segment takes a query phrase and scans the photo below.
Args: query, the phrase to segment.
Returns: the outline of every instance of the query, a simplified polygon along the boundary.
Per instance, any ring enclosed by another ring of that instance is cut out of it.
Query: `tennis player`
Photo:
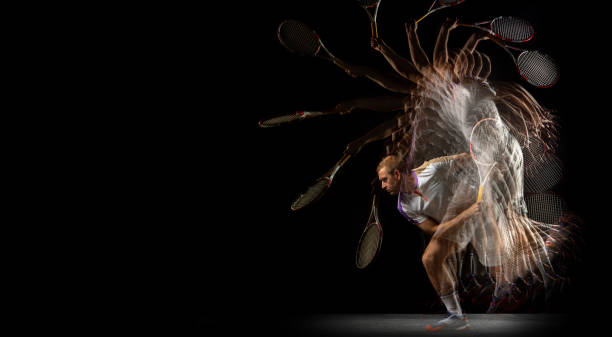
[[[450,200],[455,191],[449,190],[457,187],[457,183],[443,180],[453,176],[451,172],[471,164],[469,155],[465,154],[443,157],[428,161],[419,167],[406,172],[405,163],[394,155],[386,156],[380,163],[377,168],[378,177],[382,188],[392,195],[398,195],[398,209],[405,218],[418,227],[431,237],[422,257],[422,261],[430,281],[448,311],[448,317],[432,325],[425,327],[430,331],[436,331],[445,328],[461,330],[471,327],[461,308],[456,287],[457,282],[451,263],[447,263],[450,258],[459,251],[459,243],[452,240],[454,236],[463,241],[472,229],[465,225],[480,212],[480,203],[474,199],[472,204],[459,212],[454,218],[442,221],[448,209]],[[462,186],[471,190],[468,195],[476,195],[478,186]]]

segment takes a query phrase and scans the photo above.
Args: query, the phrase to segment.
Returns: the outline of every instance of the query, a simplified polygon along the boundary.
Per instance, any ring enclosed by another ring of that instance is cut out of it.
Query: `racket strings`
[[[317,199],[328,189],[329,185],[329,178],[322,178],[314,184],[308,188],[306,192],[298,197],[291,206],[292,210],[297,210],[303,208]]]
[[[357,266],[360,268],[364,268],[370,264],[377,254],[380,244],[382,237],[377,223],[371,223],[365,231],[362,236],[361,241],[358,248],[357,255]]]
[[[564,203],[562,199],[553,193],[534,193],[525,195],[525,201],[528,211],[527,216],[532,220],[551,225],[557,224],[566,213]]]
[[[311,29],[301,22],[293,20],[286,20],[279,26],[278,37],[281,43],[289,50],[296,53],[308,56],[312,56],[316,55],[320,47],[320,43],[315,33]]]
[[[491,30],[499,37],[505,40],[513,42],[525,42],[531,39],[534,33],[534,29],[528,21],[520,18],[512,17],[501,17],[494,20],[491,24]]]
[[[498,119],[485,118],[478,122],[476,126],[473,128],[470,141],[470,150],[473,158],[478,164],[486,167],[490,167],[503,160],[506,159],[506,155],[505,142],[499,138],[500,134],[497,124]]]
[[[527,169],[533,166],[538,165],[541,163],[546,152],[545,148],[543,143],[536,139],[529,137],[525,137],[521,135],[516,138],[520,141],[523,148],[524,166]]]
[[[562,165],[558,157],[546,150],[542,142],[532,139],[528,143],[523,149],[524,181],[524,191],[530,193],[543,192],[552,188],[563,178],[564,170]]]
[[[520,75],[528,81],[529,83],[538,87],[549,87],[553,85],[558,81],[559,75],[559,68],[555,61],[548,55],[538,51],[527,51],[520,54],[517,60],[517,65]]]
[[[524,178],[525,176],[524,186],[524,190],[529,193],[536,192],[542,192],[552,188],[563,178],[563,168],[558,158],[551,154],[545,157],[542,162],[533,165],[525,168]]]

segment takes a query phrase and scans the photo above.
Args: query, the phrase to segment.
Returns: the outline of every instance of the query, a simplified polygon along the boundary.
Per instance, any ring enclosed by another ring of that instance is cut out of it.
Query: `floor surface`
[[[226,319],[201,321],[200,326],[205,336],[286,336],[343,336],[347,337],[356,336],[364,337],[369,336],[375,337],[390,336],[430,336],[434,335],[455,336],[519,336],[523,337],[532,336],[552,336],[587,335],[597,330],[595,325],[589,325],[581,319],[567,314],[469,314],[468,318],[472,327],[466,331],[447,331],[429,332],[425,330],[425,326],[442,319],[444,315],[432,314],[331,314],[327,315],[306,315],[281,318],[267,317],[254,320],[232,320]]]

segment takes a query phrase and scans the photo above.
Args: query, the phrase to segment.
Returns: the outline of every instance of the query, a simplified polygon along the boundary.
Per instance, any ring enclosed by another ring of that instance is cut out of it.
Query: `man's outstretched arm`
[[[403,97],[399,96],[385,95],[387,96],[382,96],[362,97],[340,102],[330,111],[334,113],[346,114],[358,109],[369,110],[377,112],[386,112],[399,111],[403,109]]]
[[[399,55],[380,38],[372,38],[371,43],[371,47],[381,53],[396,72],[413,83],[417,83],[420,77],[420,75],[417,69],[411,61]]]
[[[480,212],[480,202],[476,202],[452,219],[443,222],[436,228],[437,234],[443,236],[449,231],[458,226],[462,224],[466,221],[471,218],[476,214]]]
[[[366,77],[378,84],[382,87],[395,93],[408,94],[412,93],[415,87],[414,84],[396,74],[383,72],[373,68],[357,65],[345,64],[347,73],[354,77]]]

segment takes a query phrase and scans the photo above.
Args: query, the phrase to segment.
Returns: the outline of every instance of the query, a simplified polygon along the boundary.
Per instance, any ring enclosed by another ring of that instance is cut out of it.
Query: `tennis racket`
[[[339,170],[348,160],[351,156],[351,154],[345,152],[341,159],[325,174],[321,177],[311,186],[292,203],[291,208],[294,211],[301,209],[304,207],[321,198],[329,188],[336,174]]]
[[[504,41],[516,43],[524,43],[529,41],[533,38],[534,32],[533,26],[525,19],[514,17],[507,17],[501,16],[489,21],[487,21],[471,24],[459,23],[458,25],[460,26],[477,28],[486,32]]]
[[[381,0],[356,0],[359,4],[366,12],[370,20],[371,24],[372,37],[378,37],[377,22],[376,24],[378,10]]]
[[[500,46],[510,55],[514,62],[521,77],[534,86],[541,88],[546,88],[554,86],[558,81],[560,74],[559,67],[552,57],[540,51],[534,50],[527,50],[507,45],[498,38],[494,36],[491,36],[491,40]],[[512,51],[518,51],[521,53],[516,56]]]
[[[277,35],[280,42],[285,48],[292,52],[300,55],[318,57],[332,62],[341,68],[346,71],[347,69],[346,64],[337,58],[326,48],[316,32],[300,21],[292,20],[285,20],[278,26]]]
[[[292,114],[283,115],[264,120],[259,121],[258,125],[262,128],[266,128],[279,126],[284,125],[311,118],[327,114],[330,114],[325,112],[315,111],[299,111]]]
[[[427,13],[422,17],[416,21],[416,23],[420,22],[422,20],[426,17],[435,12],[444,8],[445,8],[457,5],[465,1],[463,0],[434,0]]]
[[[382,226],[378,217],[378,205],[376,201],[376,194],[374,194],[372,202],[371,212],[367,223],[359,241],[356,253],[356,264],[357,268],[362,269],[366,268],[377,257],[381,247],[383,236]]]
[[[497,140],[499,118],[488,118],[484,118],[476,122],[471,131],[469,143],[469,150],[471,155],[477,166],[480,184],[477,197],[477,201],[482,201],[483,188],[487,179],[495,166],[500,159],[503,149]]]

